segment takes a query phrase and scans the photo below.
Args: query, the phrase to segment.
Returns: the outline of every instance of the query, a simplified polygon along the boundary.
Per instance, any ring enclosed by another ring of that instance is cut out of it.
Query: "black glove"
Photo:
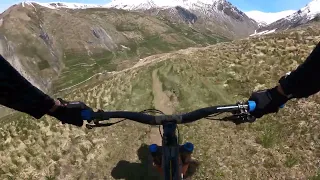
[[[284,105],[289,99],[285,96],[281,94],[280,93],[277,89],[277,87],[273,87],[275,88],[260,91],[254,92],[252,94],[250,98],[248,99],[251,101],[255,101],[256,103],[256,109],[252,112],[250,114],[257,118],[261,118],[263,115],[271,113],[275,113],[278,112],[280,106]]]
[[[81,127],[83,124],[83,120],[81,116],[81,111],[84,110],[92,110],[92,109],[82,102],[69,102],[65,101],[60,98],[57,99],[60,101],[60,105],[52,112],[47,113],[47,114],[56,118],[62,122],[62,123],[66,123]]]

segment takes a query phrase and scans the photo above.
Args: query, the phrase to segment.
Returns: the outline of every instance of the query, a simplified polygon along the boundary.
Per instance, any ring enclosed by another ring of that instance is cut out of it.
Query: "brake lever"
[[[117,123],[107,123],[103,124],[99,123],[100,124],[86,124],[86,128],[88,129],[92,129],[98,127],[108,127],[113,125]]]
[[[234,114],[232,116],[224,117],[223,120],[230,120],[237,125],[248,122],[251,123],[255,121],[256,119],[255,117],[247,113],[236,114],[232,113]]]
[[[86,126],[88,129],[92,129],[98,127],[108,127],[124,121],[125,119],[112,123],[100,123],[100,121],[98,120],[93,120],[94,124],[86,124]]]

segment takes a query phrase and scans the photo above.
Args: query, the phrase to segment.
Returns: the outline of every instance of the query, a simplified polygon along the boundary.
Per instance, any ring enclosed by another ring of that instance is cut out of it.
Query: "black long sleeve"
[[[0,104],[5,106],[16,110],[22,112],[24,112],[38,119],[48,112],[54,105],[54,100],[50,97],[34,86],[28,81],[15,69],[0,55]]]
[[[291,95],[296,98],[305,98],[316,93],[320,90],[320,41],[311,53],[307,58],[305,62],[299,66],[296,70],[292,71],[283,81],[280,81],[280,84],[283,89],[285,94],[290,95]]]

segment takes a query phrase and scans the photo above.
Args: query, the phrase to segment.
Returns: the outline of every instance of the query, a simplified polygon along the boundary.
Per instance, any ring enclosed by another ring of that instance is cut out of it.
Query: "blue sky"
[[[229,0],[229,2],[230,2],[238,8],[243,11],[247,11],[256,10],[264,12],[277,12],[287,10],[297,10],[303,7],[307,4],[313,0]]]
[[[312,0],[229,0],[232,4],[239,8],[240,10],[245,11],[257,10],[265,12],[277,12],[287,10],[297,10],[301,8],[311,1]],[[105,4],[109,2],[111,0],[36,0],[34,1],[41,2],[56,2],[60,1],[65,2],[77,2],[81,3],[100,4]],[[20,2],[22,2],[18,0],[0,0],[0,12],[1,12],[13,4]]]

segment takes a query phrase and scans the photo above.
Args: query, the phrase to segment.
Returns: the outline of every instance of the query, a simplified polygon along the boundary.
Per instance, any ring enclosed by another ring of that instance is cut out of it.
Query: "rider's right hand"
[[[289,99],[285,96],[280,93],[278,89],[278,87],[273,87],[275,88],[263,90],[261,91],[253,92],[250,98],[248,99],[251,101],[255,101],[256,103],[256,107],[254,111],[250,113],[252,115],[257,118],[261,118],[262,116],[270,113],[274,113],[278,112],[280,106],[284,105]]]

